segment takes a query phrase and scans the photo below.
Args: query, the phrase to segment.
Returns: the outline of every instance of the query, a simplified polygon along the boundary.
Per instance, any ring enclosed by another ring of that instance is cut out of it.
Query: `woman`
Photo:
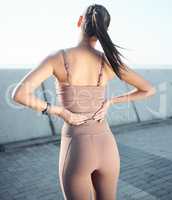
[[[110,16],[107,10],[104,6],[98,4],[94,4],[87,7],[83,14],[79,18],[77,25],[80,31],[80,40],[76,46],[66,49],[60,49],[54,54],[49,56],[35,69],[25,76],[14,90],[12,96],[15,101],[45,114],[52,114],[63,118],[64,122],[61,133],[61,139],[59,163],[59,175],[61,188],[65,199],[80,200],[88,200],[91,191],[94,199],[103,200],[112,200],[116,199],[117,186],[120,170],[120,158],[115,138],[111,131],[107,122],[106,115],[107,111],[112,104],[121,103],[142,99],[155,94],[155,88],[141,76],[124,64],[120,59],[121,54],[111,40],[107,32],[110,22]],[[55,76],[59,87],[58,92],[61,105],[53,105],[37,98],[33,95],[33,91],[45,80],[51,75]],[[136,87],[135,89],[123,95],[109,98],[105,98],[106,86],[108,81],[116,77]],[[98,39],[104,51],[103,53],[94,48]]]

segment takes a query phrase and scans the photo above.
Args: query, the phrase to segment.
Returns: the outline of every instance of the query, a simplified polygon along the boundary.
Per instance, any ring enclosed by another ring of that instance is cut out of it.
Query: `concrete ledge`
[[[56,136],[45,136],[43,137],[35,138],[26,140],[18,141],[6,143],[0,145],[0,152],[9,152],[17,150],[28,147],[41,145],[51,143],[57,144],[58,142],[59,144],[60,138]]]
[[[168,118],[161,120],[163,119],[156,119],[145,121],[140,122],[138,123],[136,122],[124,124],[113,126],[111,126],[112,131],[113,129],[113,134],[121,134],[125,132],[125,133],[130,130],[136,130],[140,129],[149,128],[150,126],[153,127],[161,126],[169,124],[172,124],[172,117],[168,117]]]

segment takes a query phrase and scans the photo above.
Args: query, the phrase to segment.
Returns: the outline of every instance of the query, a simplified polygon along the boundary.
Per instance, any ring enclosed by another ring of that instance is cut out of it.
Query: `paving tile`
[[[164,134],[168,138],[167,147],[166,147],[164,142],[160,146],[162,138],[162,127],[151,127],[144,129],[130,131],[120,134],[120,132],[115,135],[121,159],[121,166],[117,194],[117,200],[172,200],[172,157],[170,154],[172,143],[172,133],[171,135],[172,125],[168,124],[163,126]],[[59,146],[52,144],[43,144],[45,145],[34,146],[25,148],[11,152],[0,152],[0,200],[63,200],[63,198],[59,184],[58,171]],[[156,143],[153,143],[155,138]]]

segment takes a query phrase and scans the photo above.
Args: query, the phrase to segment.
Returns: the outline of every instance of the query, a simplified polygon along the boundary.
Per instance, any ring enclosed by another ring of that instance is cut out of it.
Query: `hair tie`
[[[96,8],[94,8],[93,11],[93,15],[96,15],[97,13]]]
[[[92,12],[92,23],[93,21],[96,25],[96,16],[94,16],[98,13],[97,12],[95,7]],[[94,27],[94,24],[93,25]]]

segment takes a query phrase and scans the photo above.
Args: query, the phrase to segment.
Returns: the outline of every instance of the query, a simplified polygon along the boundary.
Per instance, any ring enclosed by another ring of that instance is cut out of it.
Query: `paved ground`
[[[121,159],[121,168],[117,196],[117,200],[172,200],[172,121],[167,121],[165,122],[157,123],[149,125],[135,126],[131,125],[130,127],[112,128],[112,130],[116,137]],[[58,160],[59,146],[54,144],[46,144],[38,146],[29,147],[11,152],[0,152],[0,200],[63,200],[59,186],[58,173],[57,169],[58,167]]]

